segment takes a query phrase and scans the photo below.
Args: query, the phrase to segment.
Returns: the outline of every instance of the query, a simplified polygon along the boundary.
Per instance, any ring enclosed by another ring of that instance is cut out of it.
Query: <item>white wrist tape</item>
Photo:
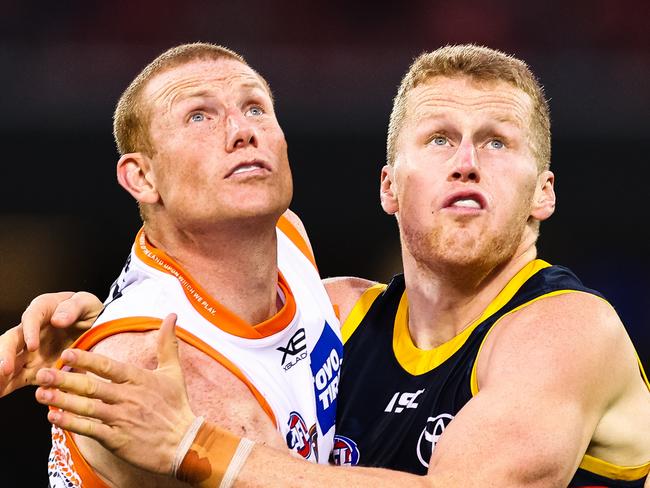
[[[176,451],[172,466],[172,473],[175,478],[181,464],[192,444],[198,432],[205,420],[204,416],[197,416],[194,420],[186,432],[176,450]]]
[[[255,443],[249,439],[245,438],[242,438],[218,488],[231,488],[233,485],[239,473],[250,453]]]

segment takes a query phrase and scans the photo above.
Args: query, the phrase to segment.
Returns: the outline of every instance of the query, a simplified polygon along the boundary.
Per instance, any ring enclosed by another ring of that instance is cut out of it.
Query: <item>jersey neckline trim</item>
[[[251,325],[236,314],[213,298],[172,258],[162,250],[154,246],[147,238],[143,227],[138,233],[133,247],[137,257],[147,265],[161,272],[171,275],[179,281],[188,300],[196,311],[208,321],[225,332],[240,337],[250,339],[258,339],[270,336],[282,330],[290,324],[296,315],[296,306],[295,299],[283,275],[278,270],[278,290],[285,299],[282,308],[272,317],[258,324]]]
[[[394,321],[393,348],[395,358],[403,369],[409,373],[416,376],[427,373],[439,366],[447,360],[462,347],[476,327],[494,314],[506,304],[529,278],[540,270],[552,266],[541,259],[536,259],[524,266],[507,284],[486,308],[481,315],[460,333],[448,341],[432,349],[424,350],[417,347],[412,341],[408,327],[408,302],[406,289],[402,294]]]
[[[345,321],[341,326],[341,333],[343,345],[346,343],[356,330],[374,302],[379,295],[386,290],[387,286],[386,284],[375,284],[364,291],[353,307]]]

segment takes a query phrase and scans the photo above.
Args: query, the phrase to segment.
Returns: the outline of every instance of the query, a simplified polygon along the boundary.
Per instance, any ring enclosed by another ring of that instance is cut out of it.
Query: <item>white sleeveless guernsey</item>
[[[177,314],[177,336],[210,356],[231,371],[246,384],[285,438],[288,447],[309,461],[327,463],[333,442],[338,381],[342,350],[338,320],[321,281],[310,252],[301,236],[283,216],[277,226],[278,248],[278,293],[285,305],[273,318],[252,327],[208,296],[177,263],[147,240],[142,229],[138,234],[124,269],[112,287],[104,309],[92,328],[79,339],[73,347],[89,349],[106,337],[119,333],[157,329],[165,316],[172,312]],[[53,427],[48,469],[51,487],[106,487],[104,483],[84,460],[69,433]]]

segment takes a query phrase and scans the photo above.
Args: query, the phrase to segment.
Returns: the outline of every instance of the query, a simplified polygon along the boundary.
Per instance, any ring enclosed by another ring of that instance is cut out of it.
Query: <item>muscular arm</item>
[[[296,473],[296,485],[324,486],[343,483],[347,486],[400,486],[408,484],[432,486],[563,487],[567,485],[587,449],[592,448],[598,434],[602,444],[619,442],[600,433],[607,416],[616,416],[613,405],[623,404],[633,396],[632,392],[643,388],[633,351],[618,317],[608,305],[593,296],[575,293],[542,300],[503,319],[486,342],[478,367],[479,392],[451,422],[435,448],[426,478],[377,469],[336,469],[318,466],[301,467],[263,448],[255,448],[238,479],[242,486],[257,485],[280,486],[283,478],[277,473]],[[645,426],[637,437],[627,439],[628,447],[645,443],[645,450],[629,451],[625,460],[617,460],[623,464],[632,465],[646,463],[650,447],[647,442],[648,425],[638,417],[626,418],[625,425],[633,421]],[[624,440],[617,448],[620,453],[624,449]],[[634,435],[634,429],[629,429],[628,435]]]
[[[613,406],[628,403],[635,388],[640,386],[638,370],[629,341],[616,315],[608,305],[592,296],[574,293],[542,300],[505,317],[487,339],[479,360],[478,373],[479,392],[459,413],[449,425],[434,450],[428,475],[423,477],[376,468],[339,468],[305,463],[290,457],[284,452],[257,444],[238,476],[238,486],[329,486],[340,483],[350,486],[401,486],[407,484],[429,486],[516,486],[541,487],[566,486],[591,441],[614,442],[602,432],[604,419],[614,414]],[[648,438],[645,427],[626,443],[633,446]],[[649,451],[645,444],[637,453],[627,452],[628,460],[641,460]],[[115,434],[109,430],[107,434],[96,430],[97,437],[109,439]],[[57,422],[65,426],[72,420],[65,413]],[[86,367],[95,360],[89,356],[85,356]],[[61,396],[51,405],[65,404]],[[99,419],[106,422],[107,416],[102,414]],[[82,431],[89,426],[76,425]]]

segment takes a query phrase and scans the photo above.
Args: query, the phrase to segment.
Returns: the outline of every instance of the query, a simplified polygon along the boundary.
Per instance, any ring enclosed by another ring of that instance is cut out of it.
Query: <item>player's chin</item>
[[[290,198],[286,198],[276,191],[261,193],[251,193],[243,195],[233,202],[237,205],[232,207],[232,212],[237,216],[241,218],[272,217],[279,218],[288,208]]]

